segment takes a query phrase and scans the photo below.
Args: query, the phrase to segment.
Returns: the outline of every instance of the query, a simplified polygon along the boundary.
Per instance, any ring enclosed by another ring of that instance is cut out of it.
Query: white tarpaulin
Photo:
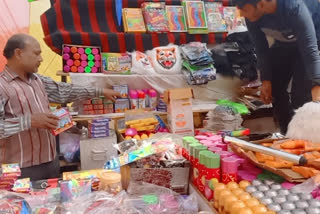
[[[130,89],[136,89],[153,88],[159,92],[159,93],[163,93],[166,89],[179,88],[185,88],[192,87],[194,91],[194,95],[196,99],[209,101],[213,101],[221,99],[231,99],[237,96],[236,93],[241,85],[241,81],[237,78],[228,78],[218,75],[217,80],[209,82],[207,85],[193,86],[188,85],[184,76],[185,75],[119,75],[115,75],[95,74],[91,73],[87,74],[83,73],[69,73],[73,84],[79,84],[83,86],[105,87],[110,88],[114,85],[124,84],[128,85]]]

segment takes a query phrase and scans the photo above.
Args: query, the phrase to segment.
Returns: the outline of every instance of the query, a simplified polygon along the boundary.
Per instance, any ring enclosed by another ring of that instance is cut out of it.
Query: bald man
[[[84,87],[66,83],[56,82],[49,78],[37,74],[39,66],[43,60],[41,56],[41,49],[37,40],[30,36],[25,34],[16,34],[8,40],[4,49],[3,54],[7,60],[7,64],[3,72],[0,73],[0,164],[5,163],[19,163],[22,171],[22,177],[29,177],[33,180],[37,180],[50,178],[59,177],[59,160],[56,151],[56,144],[55,137],[51,134],[51,130],[56,128],[58,124],[58,118],[50,113],[49,102],[60,103],[67,103],[99,96],[104,96],[113,101],[116,97],[120,97],[120,94],[109,89],[102,89],[90,87]]]

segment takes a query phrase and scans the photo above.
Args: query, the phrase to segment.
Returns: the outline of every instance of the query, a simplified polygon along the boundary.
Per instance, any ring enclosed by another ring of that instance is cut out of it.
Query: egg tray
[[[252,197],[256,198],[270,210],[280,214],[309,214],[320,213],[320,201],[313,198],[311,194],[294,192],[294,189],[289,190],[284,188],[279,184],[269,180],[262,181],[258,180],[253,180],[251,186],[246,187],[246,192],[250,193]]]

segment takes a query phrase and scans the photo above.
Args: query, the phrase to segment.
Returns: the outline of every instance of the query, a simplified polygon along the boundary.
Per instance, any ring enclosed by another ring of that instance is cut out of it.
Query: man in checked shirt
[[[56,82],[49,78],[36,74],[42,61],[40,46],[36,39],[28,35],[22,34],[16,34],[9,39],[4,49],[3,54],[7,60],[7,64],[3,72],[0,73],[0,164],[5,163],[19,163],[22,171],[22,177],[29,177],[33,180],[37,180],[49,178],[59,177],[59,160],[56,151],[56,144],[55,137],[51,134],[50,130],[56,128],[58,124],[58,118],[50,113],[49,106],[49,102],[60,103],[66,103],[103,95],[113,101],[116,97],[120,97],[120,94],[110,89],[103,89],[88,87],[84,87],[66,83]]]

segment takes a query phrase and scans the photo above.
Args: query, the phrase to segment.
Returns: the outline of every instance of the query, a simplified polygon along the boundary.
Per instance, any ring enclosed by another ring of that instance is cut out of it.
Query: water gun
[[[250,129],[239,129],[241,130],[229,131],[220,131],[217,133],[223,136],[238,137],[246,136],[250,135]]]

